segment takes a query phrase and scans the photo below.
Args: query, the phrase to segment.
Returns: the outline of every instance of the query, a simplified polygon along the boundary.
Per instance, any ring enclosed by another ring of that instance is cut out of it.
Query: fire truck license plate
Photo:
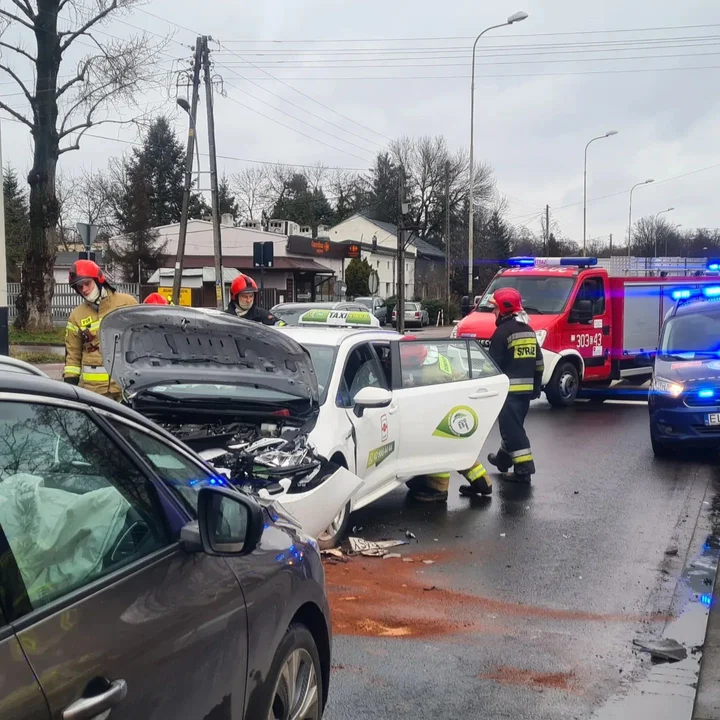
[[[720,413],[711,413],[706,416],[706,425],[711,426],[720,426]]]

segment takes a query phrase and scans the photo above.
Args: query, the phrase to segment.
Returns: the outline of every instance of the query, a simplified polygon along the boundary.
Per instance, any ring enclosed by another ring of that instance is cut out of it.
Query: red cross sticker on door
[[[387,440],[389,431],[387,415],[381,415],[381,441],[384,442]]]

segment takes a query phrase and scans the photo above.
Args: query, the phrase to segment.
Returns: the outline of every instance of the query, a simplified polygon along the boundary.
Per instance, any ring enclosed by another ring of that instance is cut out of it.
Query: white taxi
[[[404,366],[399,344],[402,336],[395,331],[349,326],[358,318],[345,318],[345,326],[335,312],[324,325],[315,314],[301,319],[300,326],[279,329],[305,348],[311,356],[318,382],[320,407],[317,421],[308,438],[320,455],[344,467],[361,478],[362,482],[326,531],[318,539],[323,548],[332,547],[340,541],[346,530],[351,512],[366,506],[390,492],[412,477],[437,472],[466,470],[474,464],[506,398],[509,381],[497,368],[477,341],[472,339],[420,339],[402,341],[425,345],[427,365],[441,361],[450,373],[425,373],[419,381],[416,370]]]

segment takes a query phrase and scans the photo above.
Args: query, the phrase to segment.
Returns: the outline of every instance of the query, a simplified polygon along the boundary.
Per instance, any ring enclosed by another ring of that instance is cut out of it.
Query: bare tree
[[[0,99],[0,107],[29,128],[33,138],[33,165],[28,177],[30,188],[30,237],[26,254],[23,288],[18,303],[17,327],[40,330],[52,326],[51,305],[54,288],[53,268],[58,242],[58,223],[60,215],[56,185],[57,162],[63,153],[79,149],[82,136],[97,124],[125,122],[111,114],[119,101],[132,103],[138,92],[158,77],[156,66],[159,44],[143,34],[125,39],[108,39],[107,35],[96,36],[95,30],[116,15],[131,8],[140,0],[94,0],[85,4],[79,0],[4,0],[0,12],[0,48],[10,51],[9,58],[0,64],[0,70],[14,80],[24,94],[24,108],[12,107]],[[78,45],[92,48],[80,61],[69,79],[59,84],[60,69]],[[34,88],[30,88],[21,77],[34,76]],[[35,53],[31,52],[26,36],[31,36],[35,43]]]
[[[240,220],[259,221],[263,212],[269,205],[270,184],[267,166],[250,166],[231,176],[231,188],[238,203]]]
[[[118,227],[115,208],[117,194],[113,170],[103,171],[97,171],[82,169],[78,177],[73,178],[71,195],[68,199],[68,212],[76,222],[84,222],[97,225],[99,229],[98,234],[108,236],[117,231]]]

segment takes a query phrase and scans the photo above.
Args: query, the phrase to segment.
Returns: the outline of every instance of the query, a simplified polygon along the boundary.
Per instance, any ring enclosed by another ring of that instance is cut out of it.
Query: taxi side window
[[[338,393],[337,404],[343,407],[352,407],[355,395],[365,387],[375,387],[382,388],[386,387],[384,376],[374,352],[369,345],[365,344],[354,349],[349,355],[343,372]]]
[[[386,381],[386,385],[388,388],[392,386],[392,358],[390,344],[387,342],[377,342],[372,344],[376,353],[382,369]]]
[[[585,280],[578,292],[575,302],[576,304],[580,301],[587,300],[592,303],[594,317],[604,314],[605,310],[605,294],[603,278],[597,277]]]
[[[458,340],[456,341],[417,341],[399,342],[402,388],[436,385],[451,382],[464,381],[470,379],[470,367],[468,357],[468,341]]]

